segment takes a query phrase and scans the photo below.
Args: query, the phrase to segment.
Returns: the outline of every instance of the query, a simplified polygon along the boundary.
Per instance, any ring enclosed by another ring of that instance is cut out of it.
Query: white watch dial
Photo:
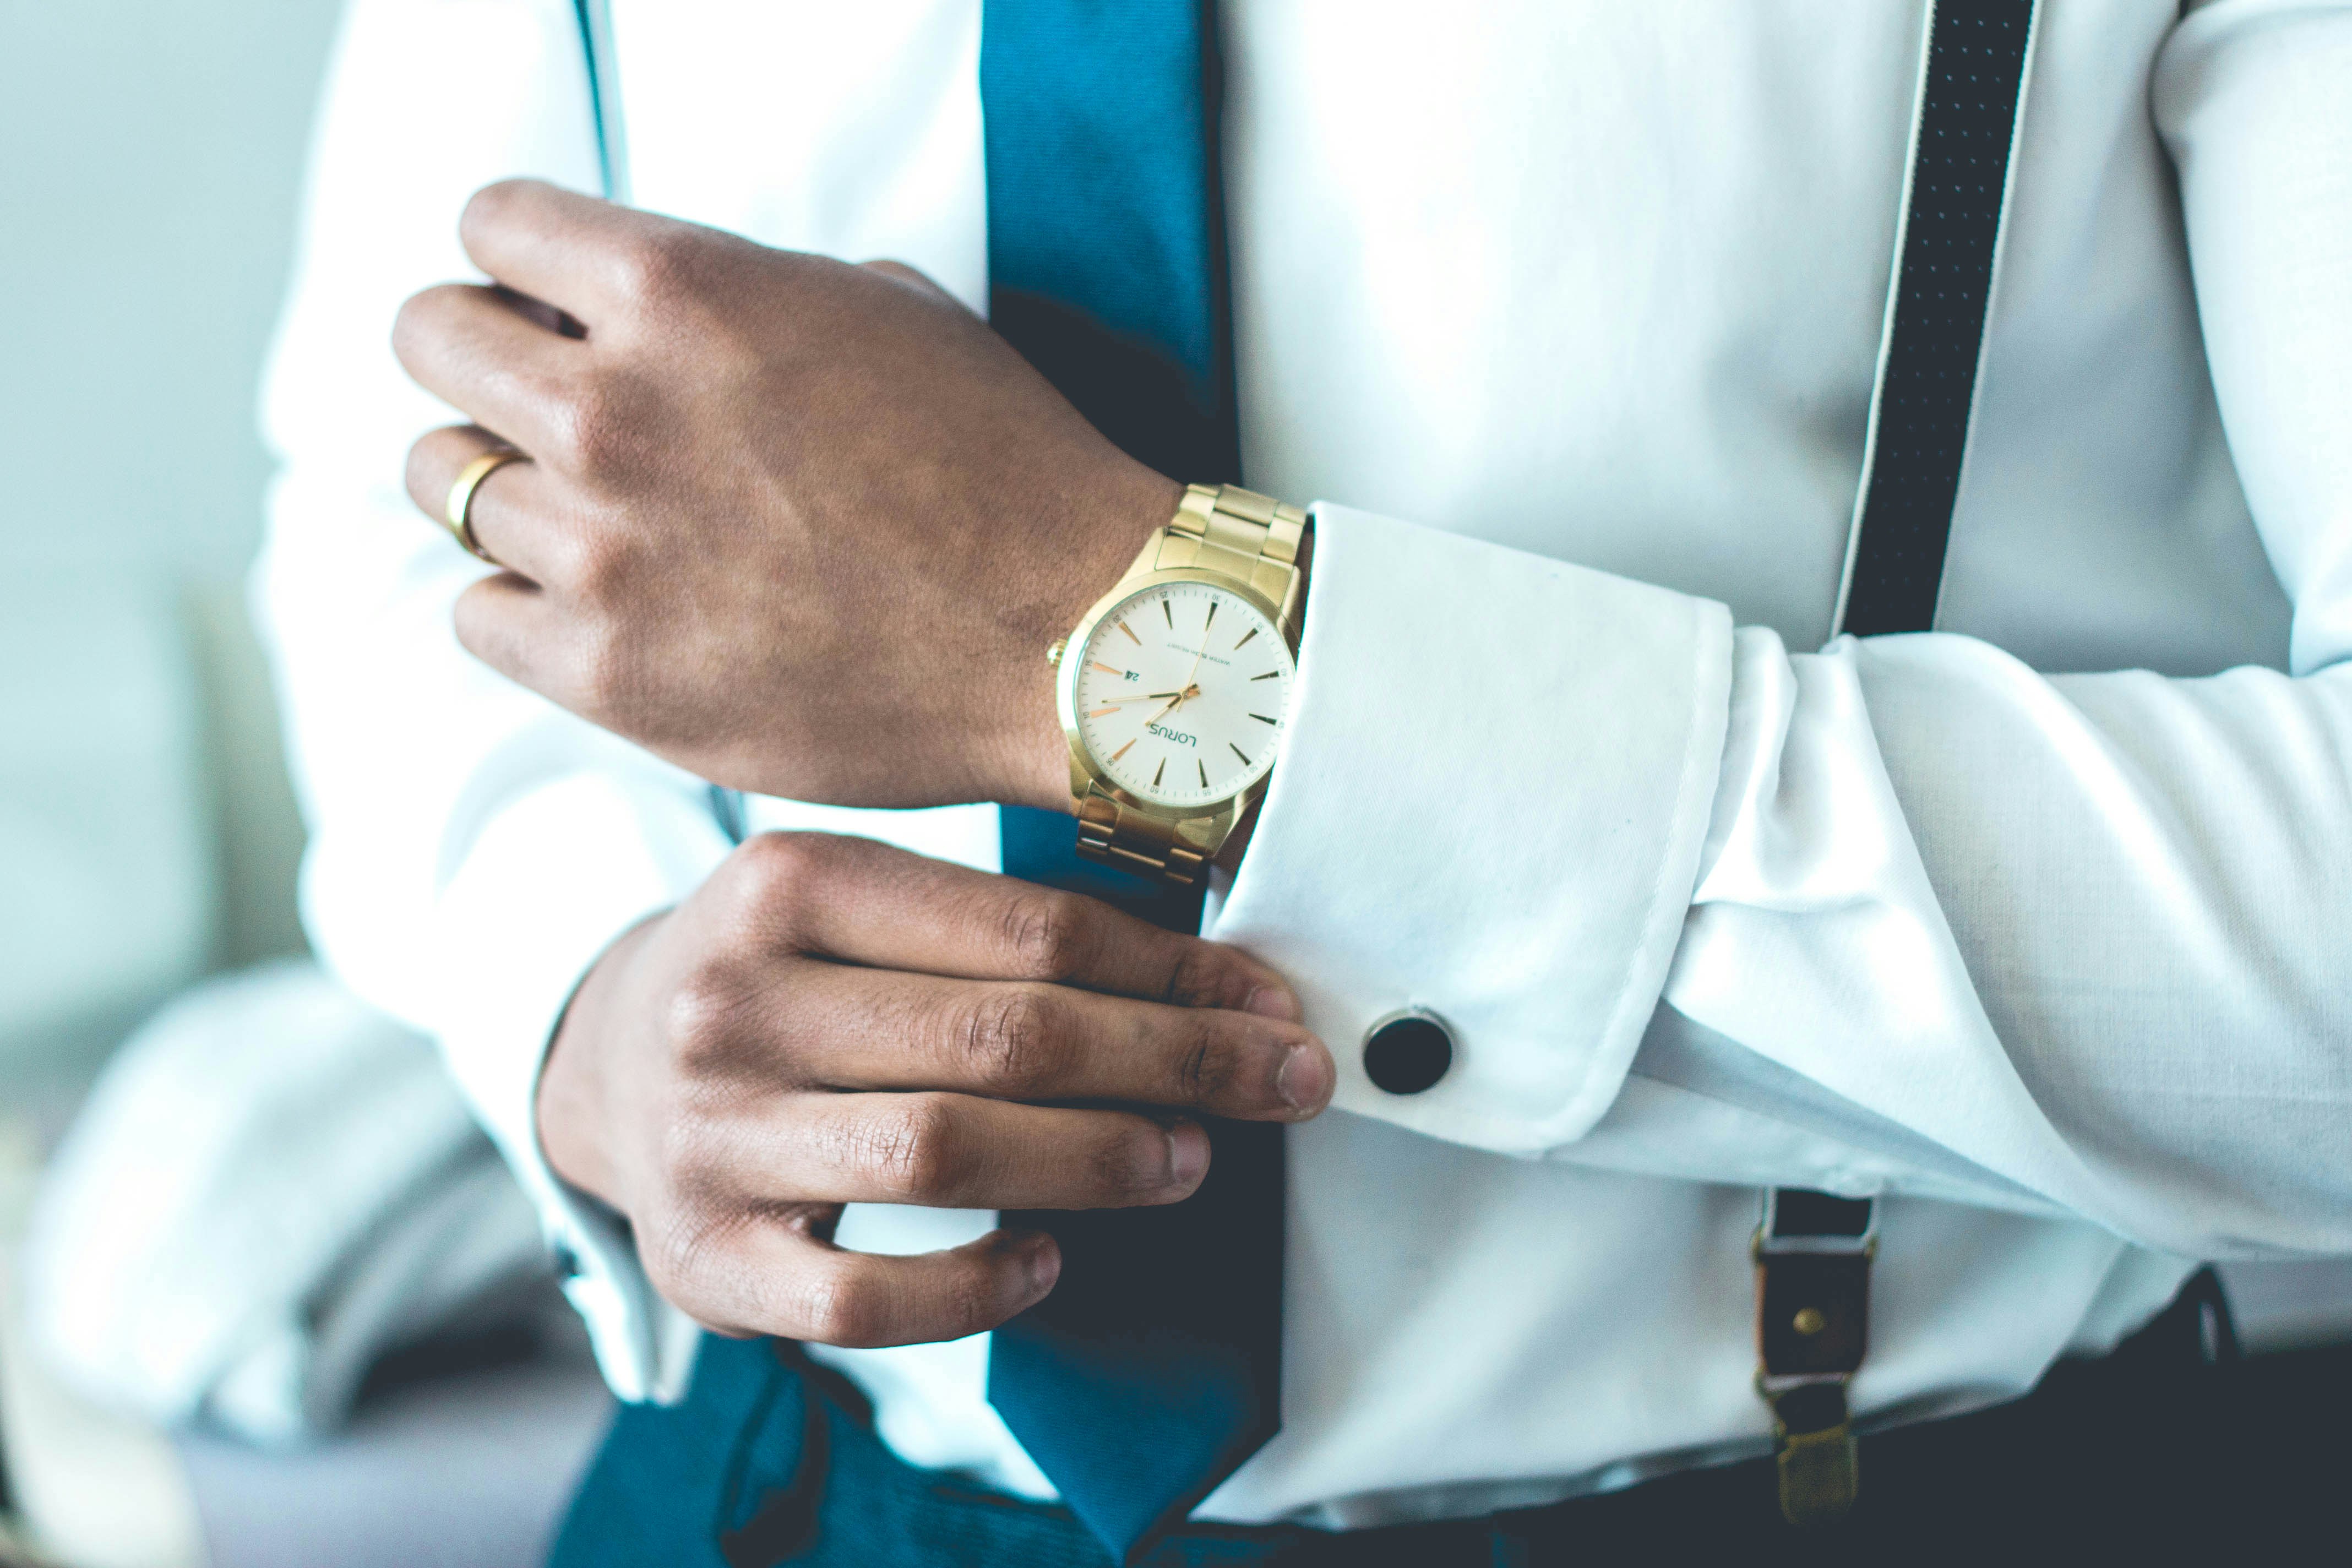
[[[1076,709],[1081,737],[1098,767],[1129,794],[1151,805],[1204,807],[1237,795],[1267,773],[1282,739],[1295,667],[1290,649],[1274,623],[1239,595],[1202,582],[1176,582],[1143,589],[1107,611],[1076,657]]]

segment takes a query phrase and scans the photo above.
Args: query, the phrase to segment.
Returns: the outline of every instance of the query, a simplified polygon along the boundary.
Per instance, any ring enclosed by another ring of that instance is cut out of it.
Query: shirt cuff
[[[1304,637],[1285,743],[1255,835],[1210,934],[1250,950],[1289,977],[1339,1063],[1335,1106],[1468,1146],[1531,1156],[1580,1137],[1613,1102],[1657,1002],[1685,921],[1717,792],[1732,679],[1732,617],[1721,605],[1532,554],[1326,503],[1319,506]],[[1452,1030],[1454,1059],[1440,1083],[1417,1096],[1385,1093],[1363,1071],[1360,1040],[1381,1016],[1408,1005],[1433,1011]]]
[[[445,978],[446,1016],[434,1021],[450,1068],[541,1217],[571,1300],[586,1323],[606,1381],[622,1400],[673,1402],[683,1395],[699,1334],[694,1324],[654,1292],[620,1217],[554,1174],[536,1136],[535,1100],[540,1072],[556,1026],[581,978],[618,935],[694,890],[727,854],[730,847],[698,788],[657,789],[607,774],[583,773],[534,789],[486,823],[440,900],[436,959]]]

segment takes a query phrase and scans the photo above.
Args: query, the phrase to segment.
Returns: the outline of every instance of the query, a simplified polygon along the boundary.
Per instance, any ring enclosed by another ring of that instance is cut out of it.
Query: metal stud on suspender
[[[1864,636],[1930,630],[1935,616],[1965,449],[2037,17],[2035,0],[1931,0],[1907,175],[1864,463],[1833,630]],[[1792,1525],[1832,1524],[1851,1511],[1859,1491],[1859,1466],[1846,1390],[1866,1351],[1869,1273],[1877,1245],[1877,1210],[1873,1202],[1797,1189],[1768,1191],[1754,1243],[1759,1393],[1772,1410],[1780,1508]]]
[[[1875,1205],[1869,1199],[1843,1199],[1805,1189],[1768,1190],[1750,1250],[1756,1268],[1758,1390],[1772,1410],[1780,1497],[1784,1517],[1796,1525],[1834,1521],[1849,1511],[1858,1490],[1858,1467],[1846,1391],[1866,1349],[1869,1273],[1876,1245]]]

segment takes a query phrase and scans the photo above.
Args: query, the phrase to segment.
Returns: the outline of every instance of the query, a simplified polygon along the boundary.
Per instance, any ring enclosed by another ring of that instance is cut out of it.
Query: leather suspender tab
[[[1858,1468],[1845,1388],[1861,1364],[1866,1346],[1869,1272],[1875,1247],[1875,1213],[1872,1201],[1843,1199],[1801,1189],[1768,1191],[1751,1249],[1756,1268],[1758,1390],[1772,1409],[1780,1497],[1783,1516],[1795,1525],[1827,1524],[1845,1517],[1857,1495]]]

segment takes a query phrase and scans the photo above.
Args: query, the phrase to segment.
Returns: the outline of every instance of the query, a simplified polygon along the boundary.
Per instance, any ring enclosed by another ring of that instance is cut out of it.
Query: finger
[[[491,277],[530,296],[553,304],[593,331],[638,302],[665,245],[697,230],[688,224],[641,212],[537,180],[508,180],[484,187],[469,200],[460,219],[460,240],[471,259]]]
[[[807,833],[762,836],[745,844],[723,870],[729,889],[775,921],[777,940],[852,963],[970,978],[1039,980],[1191,1006],[1222,1007],[1294,1021],[1304,1015],[1297,995],[1278,973],[1235,948],[1165,931],[1091,899],[950,864],[866,839]]]
[[[568,581],[572,539],[557,500],[558,483],[537,463],[527,459],[505,463],[478,480],[467,504],[467,518],[479,548],[502,567],[541,584]],[[507,443],[478,426],[439,427],[418,439],[410,451],[405,478],[409,497],[426,516],[446,528],[448,504],[454,487],[468,464]]]
[[[736,1197],[751,1202],[860,1202],[959,1208],[1097,1209],[1168,1204],[1190,1196],[1208,1167],[1210,1141],[1199,1123],[1180,1118],[1169,1122],[1126,1111],[1030,1106],[955,1093],[833,1094],[820,1092],[751,1100],[733,1118],[711,1124],[705,1168],[735,1173]]]
[[[533,320],[500,289],[453,282],[424,290],[404,302],[395,321],[393,344],[402,365],[422,387],[483,426],[498,431],[526,450],[548,451],[562,438],[570,383],[586,365],[584,348]]]
[[[748,1037],[778,1042],[795,1080],[842,1089],[940,1089],[1024,1101],[1087,1100],[1156,1105],[1243,1120],[1297,1121],[1322,1111],[1337,1080],[1328,1050],[1299,1025],[1228,1010],[1173,1006],[1034,982],[971,982],[883,970],[810,963],[788,972],[759,1003],[761,1014]]]
[[[571,628],[562,616],[559,607],[547,593],[514,573],[505,573],[479,580],[460,595],[454,608],[453,626],[459,644],[476,658],[519,684],[562,704],[570,689],[566,652],[571,646]]]
[[[697,1320],[724,1334],[759,1335],[847,1347],[869,1347],[954,1340],[992,1329],[1045,1297],[1060,1275],[1060,1254],[1051,1236],[1000,1230],[952,1249],[903,1258],[844,1250],[796,1224],[752,1222],[703,1254],[688,1275],[664,1279],[665,1293]]]
[[[575,340],[583,339],[586,336],[584,325],[555,306],[499,284],[498,290],[518,312],[530,321],[564,338]]]

